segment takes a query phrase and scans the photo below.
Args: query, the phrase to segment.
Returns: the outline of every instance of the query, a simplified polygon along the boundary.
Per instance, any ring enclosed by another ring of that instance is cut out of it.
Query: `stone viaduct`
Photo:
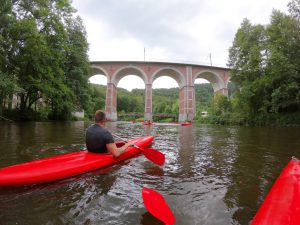
[[[105,110],[107,114],[107,118],[113,121],[117,121],[117,86],[119,81],[124,77],[128,75],[135,75],[141,78],[145,84],[145,103],[144,120],[152,120],[152,85],[155,80],[161,76],[167,76],[171,77],[177,81],[179,88],[179,122],[194,120],[195,114],[195,104],[194,83],[197,78],[204,78],[212,84],[215,94],[218,93],[228,96],[228,91],[227,87],[230,77],[230,70],[227,68],[191,64],[164,62],[132,61],[93,61],[89,63],[91,68],[90,76],[100,74],[107,77],[106,104]]]

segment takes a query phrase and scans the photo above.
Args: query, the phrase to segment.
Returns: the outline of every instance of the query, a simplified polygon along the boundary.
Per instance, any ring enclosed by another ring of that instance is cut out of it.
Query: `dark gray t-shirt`
[[[98,153],[107,153],[108,151],[105,144],[114,143],[114,140],[112,135],[104,128],[96,124],[92,124],[86,131],[86,138],[85,136],[86,142],[86,146],[88,151]]]

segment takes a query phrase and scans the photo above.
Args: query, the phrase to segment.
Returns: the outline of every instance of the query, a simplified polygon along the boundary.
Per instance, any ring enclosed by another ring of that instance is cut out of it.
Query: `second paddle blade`
[[[172,212],[166,202],[164,198],[158,192],[148,188],[143,188],[142,191],[142,195],[145,206],[148,211],[154,216],[163,222],[167,225],[172,225],[174,224],[176,219],[175,218]]]

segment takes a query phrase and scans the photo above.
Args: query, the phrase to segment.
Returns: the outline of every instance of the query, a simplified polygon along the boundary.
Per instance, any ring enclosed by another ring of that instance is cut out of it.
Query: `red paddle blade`
[[[148,149],[141,149],[145,156],[147,158],[154,163],[161,166],[164,164],[165,160],[165,155],[159,151],[151,148],[146,148]]]
[[[172,212],[166,202],[164,198],[158,192],[148,188],[143,188],[142,191],[142,197],[146,208],[153,216],[157,218],[163,222],[167,225],[172,225],[174,224],[176,219],[175,218]]]

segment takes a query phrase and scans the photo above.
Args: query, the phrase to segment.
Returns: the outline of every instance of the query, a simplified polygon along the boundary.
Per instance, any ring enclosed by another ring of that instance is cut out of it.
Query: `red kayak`
[[[300,160],[293,158],[287,165],[281,173],[272,187],[264,201],[259,209],[252,222],[251,225],[300,225]]]
[[[182,125],[180,126],[189,126],[193,124],[190,122],[184,122],[180,124]]]
[[[0,169],[0,187],[30,185],[50,182],[81,174],[111,165],[139,154],[142,151],[136,147],[129,147],[124,154],[117,158],[115,158],[110,154],[91,153],[85,150],[41,159],[6,167]],[[142,149],[147,147],[150,145],[154,138],[153,136],[147,136],[133,139],[129,141],[136,143],[134,144]],[[120,143],[117,145],[121,145],[124,143]]]
[[[143,125],[149,125],[149,126],[154,124],[151,122],[142,122]]]

